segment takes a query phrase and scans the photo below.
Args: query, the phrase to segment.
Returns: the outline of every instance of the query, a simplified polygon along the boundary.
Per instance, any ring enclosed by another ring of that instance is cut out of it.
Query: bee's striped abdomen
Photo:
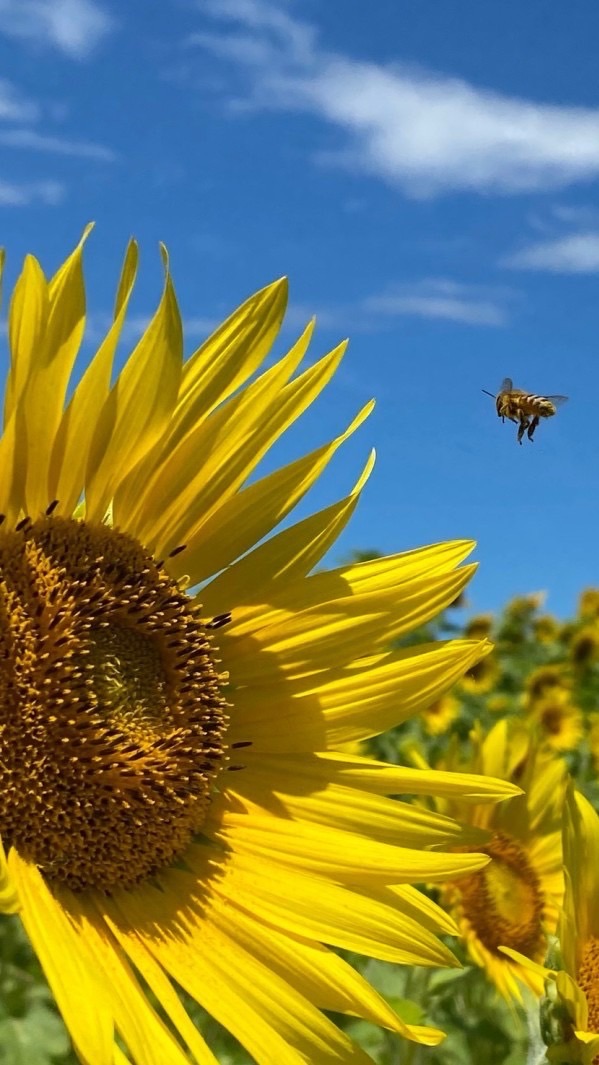
[[[545,417],[553,416],[556,412],[556,407],[554,403],[546,397],[533,394],[526,394],[520,398],[520,407],[524,414]]]

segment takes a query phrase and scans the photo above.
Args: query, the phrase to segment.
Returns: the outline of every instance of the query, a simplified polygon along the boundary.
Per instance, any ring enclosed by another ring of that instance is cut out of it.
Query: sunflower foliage
[[[599,588],[587,588],[580,594],[575,616],[563,621],[545,611],[543,594],[516,596],[499,613],[464,617],[467,605],[462,598],[440,617],[409,636],[409,643],[458,638],[489,638],[494,650],[466,673],[462,680],[421,714],[367,743],[368,752],[403,764],[499,773],[492,756],[486,768],[479,754],[485,746],[497,756],[498,736],[502,732],[513,757],[512,778],[532,794],[535,783],[523,779],[521,743],[534,743],[536,776],[549,782],[539,796],[546,802],[551,781],[558,789],[551,818],[542,827],[540,815],[532,819],[539,849],[553,848],[553,888],[563,862],[560,844],[565,798],[563,788],[569,778],[599,811]],[[447,1032],[446,1041],[427,1053],[417,1047],[406,1062],[455,1065],[462,1062],[544,1065],[547,1061],[579,1061],[560,1048],[547,1049],[541,1032],[549,1006],[541,976],[516,969],[521,999],[510,1001],[497,990],[496,972],[470,951],[467,935],[448,940],[464,967],[457,971],[399,971],[378,963],[375,982],[381,988],[392,986],[394,996],[410,995],[427,1005],[428,1020]],[[486,825],[492,831],[509,821],[518,799],[494,808],[502,812]],[[554,913],[548,927],[557,932],[563,896],[558,887],[553,897]],[[421,889],[445,905],[449,899],[447,891],[424,885]],[[393,1065],[393,1054],[379,1047],[375,1060],[381,1065]],[[549,945],[544,962],[549,965],[552,957]],[[463,806],[462,816],[477,818]]]
[[[371,749],[397,758],[416,742],[425,749],[428,763],[436,765],[446,752],[449,739],[457,737],[463,750],[471,749],[470,738],[475,723],[486,733],[501,718],[517,718],[535,731],[547,746],[563,757],[571,775],[595,806],[599,805],[599,589],[589,588],[581,593],[575,617],[562,622],[543,610],[544,595],[534,593],[513,598],[496,617],[488,613],[461,620],[454,608],[410,635],[401,646],[452,638],[491,639],[493,651],[470,669],[456,686],[417,717],[370,742]],[[463,609],[463,599],[452,605]]]

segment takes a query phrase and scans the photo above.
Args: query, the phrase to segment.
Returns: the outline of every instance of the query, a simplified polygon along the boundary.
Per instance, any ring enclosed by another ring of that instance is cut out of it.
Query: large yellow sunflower
[[[514,719],[502,719],[484,738],[479,728],[473,732],[474,754],[468,762],[461,756],[456,746],[444,764],[447,768],[473,771],[516,781],[523,788],[523,794],[496,808],[453,801],[440,805],[444,812],[492,832],[492,837],[485,850],[493,860],[488,867],[440,888],[442,901],[457,922],[461,936],[474,963],[481,967],[503,997],[518,1001],[522,998],[518,981],[525,983],[537,994],[541,994],[543,983],[539,975],[513,961],[500,948],[507,946],[539,962],[544,959],[548,935],[555,932],[563,891],[561,833],[561,815],[565,785],[565,766],[551,752],[539,750],[524,726]]]
[[[112,386],[112,365],[136,274],[137,247],[130,243],[119,282],[113,323],[84,372],[75,366],[85,322],[82,242],[49,281],[34,257],[26,258],[9,310],[10,361],[0,450],[0,681],[0,859],[0,901],[5,912],[19,912],[83,1063],[102,1065],[131,1059],[139,1065],[216,1061],[184,1009],[177,989],[183,988],[265,1065],[370,1060],[322,1011],[359,1015],[419,1042],[435,1044],[442,1033],[406,1024],[329,945],[404,964],[456,964],[435,933],[450,931],[453,923],[409,884],[471,875],[488,863],[487,855],[455,852],[475,837],[449,818],[386,798],[399,792],[496,799],[515,792],[509,783],[398,768],[335,750],[380,732],[438,699],[486,650],[484,643],[463,640],[389,651],[392,641],[455,601],[474,567],[457,568],[473,545],[458,541],[310,575],[355,508],[371,460],[347,497],[265,539],[312,486],[337,449],[370,412],[367,405],[344,432],[307,455],[260,479],[249,479],[269,447],[321,392],[341,360],[343,344],[297,375],[313,329],[309,326],[288,353],[256,377],[283,320],[287,286],[280,280],[252,296],[184,363],[180,317],[165,254],[165,286],[157,311]]]

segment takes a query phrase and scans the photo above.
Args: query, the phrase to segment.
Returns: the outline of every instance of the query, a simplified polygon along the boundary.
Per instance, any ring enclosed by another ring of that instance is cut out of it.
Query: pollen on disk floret
[[[92,886],[105,890],[131,885],[165,866],[181,853],[202,824],[216,774],[224,765],[225,702],[209,633],[190,600],[135,539],[110,527],[47,515],[38,520],[0,529],[0,658],[0,762],[3,768],[3,787],[0,799],[0,831],[5,842],[19,847],[48,877],[76,889]]]

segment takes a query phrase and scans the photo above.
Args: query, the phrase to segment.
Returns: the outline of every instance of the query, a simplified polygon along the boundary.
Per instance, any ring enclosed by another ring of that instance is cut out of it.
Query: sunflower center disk
[[[225,705],[207,631],[196,616],[191,602],[134,539],[111,528],[48,516],[19,530],[0,533],[0,834],[6,846],[14,845],[41,868],[47,877],[77,890],[92,886],[104,891],[133,885],[174,861],[203,823],[215,777],[224,762]]]
[[[498,952],[499,946],[508,946],[532,958],[536,958],[543,954],[545,941],[542,925],[543,903],[538,879],[523,849],[518,842],[498,832],[491,843],[481,849],[492,857],[493,861],[483,870],[460,882],[459,886],[464,912],[482,943],[490,952]]]
[[[588,1016],[587,1029],[591,1032],[599,1032],[599,939],[592,937],[586,943],[577,978],[577,983],[586,996],[588,1009]],[[596,1056],[595,1061],[599,1060]]]

